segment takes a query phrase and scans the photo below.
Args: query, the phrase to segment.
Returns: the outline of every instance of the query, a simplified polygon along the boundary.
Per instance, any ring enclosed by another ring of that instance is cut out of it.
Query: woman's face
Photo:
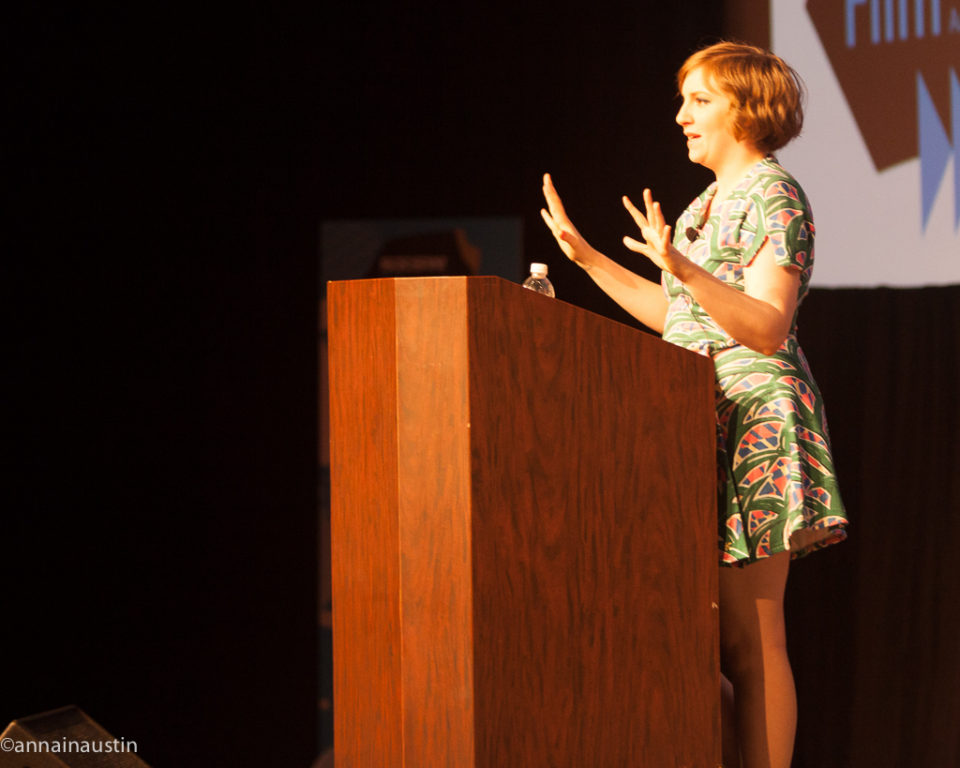
[[[681,87],[682,104],[675,119],[682,128],[687,139],[688,156],[691,161],[703,165],[716,173],[730,151],[739,143],[732,133],[731,100],[712,85],[701,67],[688,73]]]

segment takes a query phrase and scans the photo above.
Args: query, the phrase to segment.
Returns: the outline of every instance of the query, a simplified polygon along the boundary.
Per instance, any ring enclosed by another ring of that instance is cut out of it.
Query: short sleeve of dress
[[[781,266],[794,266],[805,272],[812,267],[814,226],[808,203],[802,191],[791,178],[772,174],[760,174],[756,184],[749,192],[749,201],[741,230],[742,266],[749,266],[763,245],[769,240],[773,248],[775,263]]]

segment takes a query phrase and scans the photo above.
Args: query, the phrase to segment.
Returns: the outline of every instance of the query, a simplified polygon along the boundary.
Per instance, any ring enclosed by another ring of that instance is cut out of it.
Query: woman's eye
[[[700,105],[708,104],[710,100],[703,98],[697,98],[696,97],[695,102]]]

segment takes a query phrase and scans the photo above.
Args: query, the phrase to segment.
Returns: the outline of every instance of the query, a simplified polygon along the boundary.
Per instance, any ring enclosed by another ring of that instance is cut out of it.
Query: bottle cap
[[[548,272],[548,268],[546,264],[542,263],[530,263],[530,271],[532,275],[537,276],[547,276]]]

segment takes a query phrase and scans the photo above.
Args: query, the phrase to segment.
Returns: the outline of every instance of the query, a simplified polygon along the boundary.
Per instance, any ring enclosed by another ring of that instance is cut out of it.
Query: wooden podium
[[[710,361],[619,323],[491,276],[333,281],[328,288],[331,443],[335,751],[337,768],[501,768],[570,767],[712,768],[720,764],[714,377]]]

